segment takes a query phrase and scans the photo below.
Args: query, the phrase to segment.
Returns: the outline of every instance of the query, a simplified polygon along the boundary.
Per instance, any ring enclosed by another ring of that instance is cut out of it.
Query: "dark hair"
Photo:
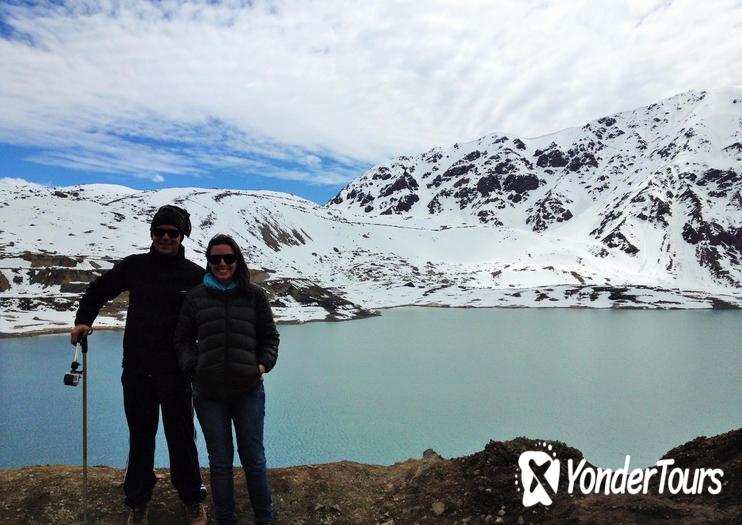
[[[241,250],[236,242],[230,235],[224,234],[217,234],[209,241],[206,252],[206,258],[210,255],[212,247],[216,245],[227,245],[232,248],[236,257],[236,268],[234,278],[240,289],[247,292],[250,282],[250,277],[249,270]],[[207,259],[207,271],[211,273],[211,268]]]

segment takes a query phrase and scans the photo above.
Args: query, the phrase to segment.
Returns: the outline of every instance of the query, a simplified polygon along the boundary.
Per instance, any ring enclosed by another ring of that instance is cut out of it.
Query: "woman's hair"
[[[206,252],[206,258],[210,255],[212,247],[216,245],[227,245],[231,247],[236,257],[236,267],[233,279],[234,279],[240,289],[244,291],[248,291],[248,287],[250,283],[250,276],[248,268],[242,252],[234,239],[230,235],[224,234],[217,234],[209,241]],[[211,273],[211,266],[207,261],[207,271]]]

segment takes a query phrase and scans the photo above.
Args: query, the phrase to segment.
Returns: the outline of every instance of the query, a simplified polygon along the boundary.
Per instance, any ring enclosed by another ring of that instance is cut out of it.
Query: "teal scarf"
[[[226,284],[226,285],[217,280],[212,273],[208,272],[204,275],[203,284],[207,287],[218,291],[225,292],[232,289],[237,288],[237,283],[233,280]]]

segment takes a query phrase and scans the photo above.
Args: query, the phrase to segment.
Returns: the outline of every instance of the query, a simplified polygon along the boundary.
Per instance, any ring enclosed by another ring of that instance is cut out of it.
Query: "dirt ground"
[[[389,466],[367,465],[344,461],[330,464],[271,469],[269,473],[277,523],[302,525],[319,524],[381,524],[385,525],[533,523],[577,524],[662,523],[720,524],[742,523],[742,428],[716,437],[695,439],[668,452],[665,457],[675,459],[675,468],[723,468],[721,494],[683,495],[657,494],[656,489],[645,495],[566,495],[567,459],[581,460],[582,453],[560,442],[549,442],[560,461],[561,481],[552,505],[524,508],[515,479],[519,456],[524,451],[538,449],[539,441],[523,438],[502,442],[490,442],[483,451],[461,458],[443,459],[430,449],[422,457]],[[0,524],[38,524],[81,523],[82,467],[47,465],[0,471]],[[123,469],[97,466],[89,469],[88,523],[121,524],[126,522],[127,511],[122,502]],[[183,510],[170,483],[167,469],[157,469],[158,482],[150,509],[150,524],[180,524],[185,522]],[[235,468],[237,508],[241,523],[252,524],[252,519],[242,471]],[[208,469],[202,472],[208,488]]]

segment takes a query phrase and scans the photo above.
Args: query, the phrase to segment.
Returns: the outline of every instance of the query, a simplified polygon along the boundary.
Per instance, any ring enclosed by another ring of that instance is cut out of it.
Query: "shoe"
[[[185,505],[187,521],[189,525],[207,525],[208,519],[205,506],[199,502],[192,504],[187,504]]]
[[[145,503],[144,505],[137,507],[131,509],[127,521],[127,525],[148,525],[148,507]]]

